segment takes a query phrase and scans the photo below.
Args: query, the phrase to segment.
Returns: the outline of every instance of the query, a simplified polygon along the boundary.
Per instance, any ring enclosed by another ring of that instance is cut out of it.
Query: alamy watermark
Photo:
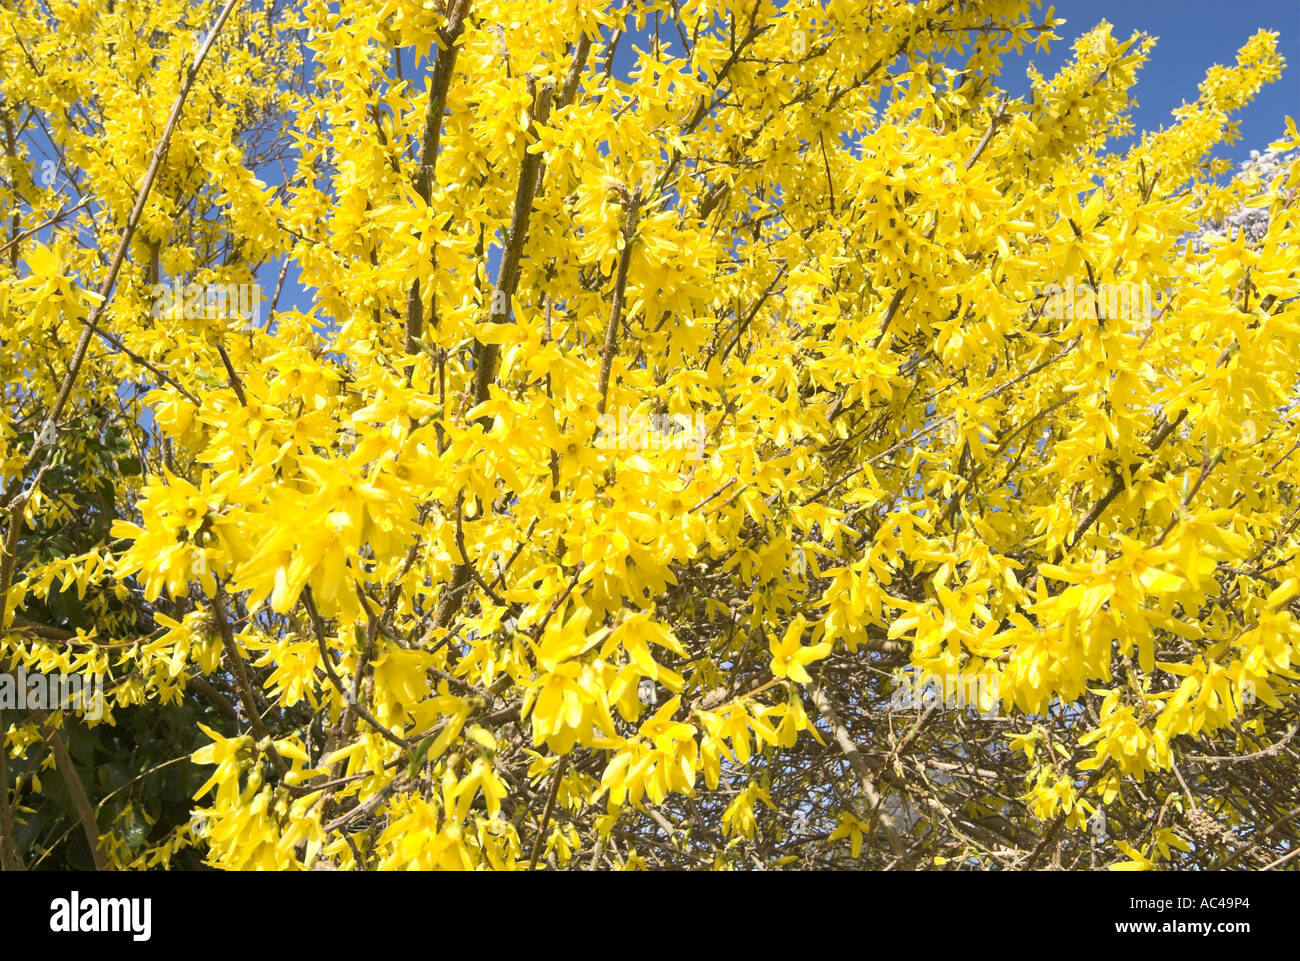
[[[55,933],[128,933],[136,943],[150,940],[151,932],[152,899],[146,897],[98,898],[81,896],[79,891],[73,890],[68,898],[57,898],[51,901],[50,930]]]
[[[705,444],[709,431],[703,416],[686,414],[642,414],[620,407],[616,413],[604,413],[597,420],[598,431],[593,443],[600,450],[685,450],[688,460],[698,460],[703,456]]]
[[[1145,281],[1140,284],[1130,282],[1091,284],[1085,282],[1076,284],[1074,277],[1068,277],[1064,287],[1052,283],[1043,290],[1047,298],[1042,312],[1045,318],[1055,320],[1094,320],[1100,315],[1103,319],[1138,320],[1149,318],[1155,314],[1155,301],[1149,284]]]
[[[894,674],[895,687],[891,694],[890,707],[894,710],[963,710],[976,714],[981,720],[993,720],[1001,717],[1001,699],[999,695],[999,675],[995,673],[955,674],[943,675],[910,667],[901,669]]]
[[[249,327],[260,326],[262,293],[260,284],[240,283],[218,284],[183,284],[178,280],[170,284],[156,283],[152,289],[153,303],[150,314],[154,319],[182,316],[186,319],[230,320],[239,318]]]
[[[99,674],[56,674],[28,673],[22,666],[14,673],[0,674],[0,710],[64,710],[79,713],[91,720],[98,720],[103,716],[104,702],[104,689],[103,676]]]

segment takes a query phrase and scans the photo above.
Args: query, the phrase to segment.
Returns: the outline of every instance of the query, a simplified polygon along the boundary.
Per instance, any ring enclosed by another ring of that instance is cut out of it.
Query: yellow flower
[[[805,647],[799,642],[806,627],[806,622],[802,615],[797,615],[790,624],[780,642],[770,638],[769,644],[772,655],[771,666],[772,673],[779,678],[788,678],[800,684],[811,683],[811,677],[804,667],[830,654],[832,647],[830,643],[825,642]]]

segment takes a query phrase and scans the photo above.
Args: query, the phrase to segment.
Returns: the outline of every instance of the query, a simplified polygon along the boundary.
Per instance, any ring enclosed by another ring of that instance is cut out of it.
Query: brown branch
[[[238,726],[240,722],[237,712],[230,702],[213,686],[203,678],[195,675],[185,675],[185,683],[202,697],[218,709]]]
[[[509,323],[511,303],[518,285],[523,251],[526,242],[533,205],[545,174],[541,153],[527,150],[528,145],[537,141],[538,125],[548,122],[552,105],[553,84],[548,81],[537,91],[533,78],[529,77],[528,83],[534,99],[517,186],[508,238],[499,266],[490,306],[490,321],[495,324]],[[435,614],[434,626],[447,627],[462,604],[472,579],[479,579],[462,551],[465,561],[454,568],[452,582],[445,589]],[[488,400],[491,385],[496,375],[499,346],[476,341],[474,348],[475,378],[473,406],[477,406]],[[561,107],[570,102],[591,45],[580,42],[561,97]],[[480,421],[485,432],[491,427],[487,417]],[[459,499],[457,509],[459,523]]]
[[[902,847],[891,818],[881,807],[881,798],[874,784],[869,768],[839,717],[831,701],[817,682],[807,688],[813,702],[829,725],[838,746],[847,759],[878,819],[896,855],[902,854]]]
[[[56,213],[44,222],[18,234],[4,244],[0,246],[0,253],[3,253],[20,241],[46,228],[55,224],[62,219],[86,206],[93,198],[87,198],[70,208],[66,208]]]
[[[463,31],[471,0],[453,0],[447,23],[439,35],[442,46],[436,58],[430,81],[429,99],[426,111],[418,169],[415,178],[415,190],[425,205],[429,204],[435,179],[443,115],[458,53],[457,43]],[[406,352],[413,355],[417,349],[415,342],[423,333],[423,305],[418,278],[413,282],[408,294],[405,324],[406,332]]]
[[[326,647],[324,623],[309,593],[304,592],[303,600],[312,621],[322,659],[322,666],[328,678],[343,698],[348,707],[352,709],[378,733],[396,746],[409,753],[412,749],[411,743],[388,730],[373,714],[351,695],[350,691],[343,683],[334,668]]]
[[[7,758],[8,750],[5,734],[4,712],[0,710],[0,869],[7,871],[15,871],[24,870],[24,865],[18,856],[13,836],[7,773]]]
[[[633,247],[633,239],[639,217],[639,198],[626,204],[626,220],[623,231],[624,245],[618,268],[610,314],[601,355],[598,412],[603,415],[606,411],[608,388],[613,359],[617,343],[617,335],[622,319],[627,281]]]
[[[132,240],[183,110],[186,100],[207,55],[238,0],[227,0],[189,70],[169,116],[161,138],[154,150],[134,206],[129,215],[108,273],[99,289],[96,303],[74,350],[74,354],[57,396],[48,414],[48,421],[56,421],[66,405],[84,362],[90,340],[101,316],[105,313]],[[39,435],[35,440],[22,469],[16,473],[17,483],[36,460],[43,443]],[[0,593],[6,592],[9,584],[0,584]]]
[[[542,154],[527,150],[528,144],[536,142],[538,125],[546,122],[549,117],[553,87],[548,81],[538,91],[531,76],[527,82],[535,98],[518,179],[509,234],[499,266],[490,307],[490,322],[496,324],[509,323],[512,300],[518,285],[521,263],[534,201],[542,177]],[[499,345],[475,342],[475,384],[473,405],[477,406],[488,399],[491,385],[495,377]],[[485,431],[490,427],[490,422],[484,424]]]
[[[188,71],[146,172],[107,274],[99,289],[98,299],[80,336],[58,394],[46,418],[46,423],[55,423],[66,405],[82,367],[99,319],[107,309],[128,250],[191,89],[208,54],[238,0],[227,0]],[[9,509],[10,521],[4,556],[0,561],[0,625],[4,625],[8,615],[8,596],[13,576],[16,545],[26,498],[18,496],[23,479],[40,460],[43,446],[51,446],[43,430],[36,438],[21,468],[17,470],[3,497],[3,504]],[[0,804],[0,853],[11,868],[16,860],[7,783],[0,780],[0,792],[4,797]],[[4,764],[0,759],[0,776],[4,775]],[[5,752],[0,743],[0,755]]]
[[[99,832],[94,811],[91,805],[83,783],[62,739],[57,732],[52,730],[49,742],[60,774],[67,787],[77,813],[78,818],[89,845],[96,870],[103,871],[109,869],[100,842]]]
[[[566,753],[559,761],[551,783],[544,809],[532,849],[528,869],[532,870],[535,866],[539,857],[544,841],[546,828],[551,818],[558,794],[560,784],[567,770],[570,758]]]
[[[229,662],[229,668],[233,676],[252,729],[258,740],[258,747],[266,751],[281,779],[288,771],[288,766],[273,745],[269,733],[262,720],[253,692],[246,665],[237,645],[224,611],[224,593],[219,586],[213,602],[213,613]]]

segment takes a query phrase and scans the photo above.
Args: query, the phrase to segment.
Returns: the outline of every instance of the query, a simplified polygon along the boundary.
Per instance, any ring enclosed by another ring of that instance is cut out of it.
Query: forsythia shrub
[[[997,85],[1004,54],[1056,41],[1056,13],[1022,0],[548,0],[10,2],[0,3],[0,324],[4,385],[0,672],[102,677],[102,713],[0,696],[0,854],[7,869],[71,859],[70,834],[98,867],[334,868],[1264,866],[1294,852],[1300,597],[1300,301],[1300,135],[1291,119],[1262,170],[1228,179],[1214,149],[1237,138],[1230,116],[1284,69],[1272,33],[1256,32],[1160,130],[1115,150],[1152,37],[1088,30],[1063,68],[1014,98]],[[1258,230],[1230,229],[1245,209]]]

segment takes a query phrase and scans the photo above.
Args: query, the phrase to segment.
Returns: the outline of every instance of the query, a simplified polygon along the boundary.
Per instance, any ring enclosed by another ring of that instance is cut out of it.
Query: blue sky
[[[1224,151],[1223,156],[1246,160],[1251,149],[1263,149],[1282,134],[1284,116],[1300,117],[1300,3],[1295,0],[1060,0],[1043,3],[1032,15],[1038,20],[1053,5],[1056,16],[1068,21],[1055,31],[1061,39],[1053,42],[1050,53],[1027,47],[1022,55],[1006,56],[999,84],[1014,96],[1027,95],[1029,87],[1024,68],[1031,62],[1048,78],[1069,60],[1073,41],[1104,19],[1112,25],[1112,33],[1123,41],[1138,30],[1156,37],[1158,43],[1138,78],[1134,94],[1137,104],[1132,113],[1136,130],[1155,130],[1170,123],[1172,111],[1186,101],[1194,101],[1207,70],[1215,64],[1233,65],[1238,49],[1260,28],[1279,33],[1279,50],[1286,62],[1282,77],[1262,90],[1257,99],[1233,117],[1241,122],[1242,141]],[[648,49],[653,29],[648,25],[643,33],[625,36],[615,58],[615,73],[625,75],[634,66],[634,47]],[[677,56],[683,53],[675,31],[667,26],[659,34]]]
[[[1104,19],[1112,24],[1114,34],[1124,40],[1137,30],[1154,35],[1158,41],[1137,81],[1132,118],[1137,131],[1156,130],[1171,123],[1171,110],[1197,97],[1197,87],[1213,64],[1234,64],[1236,51],[1260,28],[1279,33],[1279,49],[1286,62],[1281,79],[1263,89],[1256,99],[1232,118],[1240,122],[1241,139],[1234,145],[1220,148],[1218,155],[1239,162],[1283,135],[1285,116],[1300,118],[1300,3],[1296,0],[1065,0],[1055,3],[1056,15],[1066,19],[1048,53],[1028,47],[1021,56],[1006,56],[999,84],[1017,97],[1029,90],[1024,68],[1031,62],[1046,76],[1051,77],[1070,57],[1072,41]],[[649,47],[650,28],[624,37],[615,60],[615,74],[626,76],[635,59],[634,47]],[[278,308],[309,309],[311,296],[297,284],[297,269],[291,265]],[[427,62],[403,56],[404,75],[420,87]],[[258,275],[269,301],[281,267],[277,262],[265,265]],[[676,32],[669,29],[660,32],[663,41],[676,41]],[[1124,149],[1128,142],[1117,142],[1111,149]],[[490,257],[489,276],[494,276],[495,264]],[[1034,15],[1046,13],[1047,2]]]
[[[1056,15],[1068,21],[1055,31],[1063,40],[1054,42],[1050,53],[1026,51],[1024,61],[1032,60],[1043,74],[1050,77],[1069,57],[1072,41],[1104,19],[1112,24],[1115,36],[1124,40],[1137,30],[1156,36],[1157,44],[1139,75],[1134,94],[1138,106],[1131,112],[1137,130],[1155,130],[1170,123],[1170,112],[1186,101],[1196,100],[1198,86],[1210,66],[1234,64],[1236,52],[1259,28],[1279,33],[1279,51],[1287,62],[1280,80],[1266,86],[1252,103],[1237,114],[1243,139],[1231,147],[1221,148],[1220,155],[1240,161],[1282,135],[1285,115],[1300,119],[1300,4],[1297,0],[1068,0],[1056,3]],[[1007,59],[1002,85],[1018,95],[1028,88],[1010,83],[1015,57]]]

